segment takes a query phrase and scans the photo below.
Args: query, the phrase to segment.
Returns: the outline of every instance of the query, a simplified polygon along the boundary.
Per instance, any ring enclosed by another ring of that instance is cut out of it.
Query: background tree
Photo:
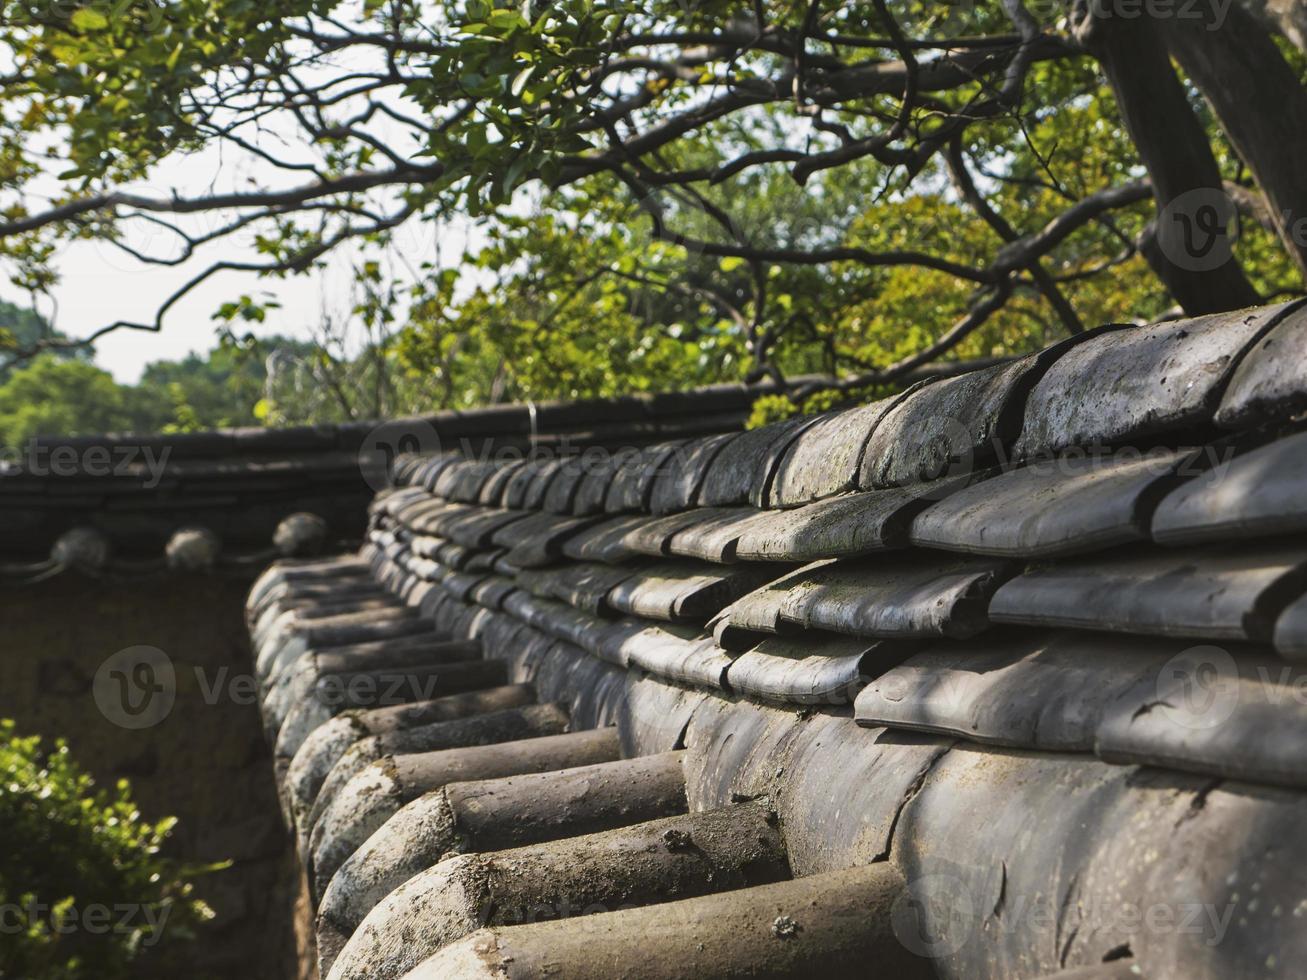
[[[51,351],[52,355],[64,359],[70,358],[89,359],[90,353],[89,348],[69,346],[71,338],[53,329],[46,320],[33,310],[0,300],[0,385],[8,380],[12,373],[14,359],[21,359],[24,353],[39,349],[43,343],[55,343],[63,345]]]
[[[159,853],[176,822],[171,817],[154,823],[144,819],[132,800],[126,779],[110,790],[98,788],[73,759],[62,740],[49,747],[38,738],[16,735],[13,721],[0,718],[0,832],[10,844],[0,851],[0,902],[6,910],[5,928],[0,931],[0,976],[49,980],[119,980],[139,975],[139,963],[165,957],[169,948],[192,937],[196,926],[213,917],[206,904],[191,896],[193,877],[212,868],[186,868]]]
[[[206,354],[191,354],[179,361],[155,361],[146,365],[137,384],[122,384],[93,363],[90,350],[78,349],[75,360],[47,352],[0,375],[0,446],[19,450],[37,435],[69,435],[102,432],[176,432],[259,424],[265,421],[285,423],[315,422],[347,417],[325,411],[317,381],[311,376],[303,387],[315,393],[296,398],[298,389],[287,384],[287,371],[318,362],[321,353],[316,343],[272,335],[261,339],[224,332],[215,346]],[[271,416],[271,404],[277,405],[275,417]]]
[[[198,270],[149,322],[108,322],[103,329],[158,330],[179,298],[217,273],[242,270],[273,278],[315,270],[334,249],[355,248],[366,301],[354,312],[387,334],[373,343],[372,407],[404,405],[403,383],[439,402],[581,394],[729,377],[790,379],[813,368],[841,374],[839,393],[890,383],[941,358],[1003,356],[1106,321],[1228,309],[1303,291],[1307,183],[1299,179],[1307,116],[1301,52],[1241,6],[1113,4],[1112,0],[828,3],[821,0],[557,0],[550,2],[363,0],[135,0],[67,7],[29,0],[6,0],[0,43],[9,77],[0,100],[0,254],[24,289],[49,288],[58,242],[93,236],[151,262],[199,261]],[[261,167],[260,184],[156,197],[130,189],[162,159],[215,146]],[[393,235],[407,223],[437,229],[455,213],[481,223],[466,259],[407,269]],[[167,229],[176,247],[146,256],[126,230],[142,222]],[[254,243],[249,259],[202,262],[207,247],[236,234]],[[53,187],[45,204],[29,191]]]

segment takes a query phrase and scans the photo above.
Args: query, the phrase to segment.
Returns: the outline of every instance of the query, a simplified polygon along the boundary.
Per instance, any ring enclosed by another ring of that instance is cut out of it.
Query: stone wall
[[[179,821],[168,846],[172,855],[189,862],[233,861],[231,868],[202,877],[196,888],[218,914],[194,941],[163,957],[165,946],[142,962],[142,977],[236,978],[254,980],[303,976],[295,911],[301,884],[288,837],[280,823],[269,756],[249,682],[250,660],[242,610],[250,579],[192,575],[153,576],[133,582],[94,581],[70,573],[27,587],[9,586],[0,593],[0,620],[5,626],[3,681],[0,685],[0,717],[16,718],[21,733],[66,738],[77,760],[105,787],[122,777],[130,778],[136,802],[150,820],[173,814]],[[123,715],[114,684],[105,685],[104,661],[120,651],[142,645],[165,653],[175,678],[175,699],[157,724],[128,728],[163,714],[170,696],[165,689],[141,716]]]

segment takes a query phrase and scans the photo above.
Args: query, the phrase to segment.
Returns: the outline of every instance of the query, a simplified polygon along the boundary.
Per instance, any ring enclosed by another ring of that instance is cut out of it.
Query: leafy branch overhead
[[[187,278],[148,321],[109,320],[101,330],[158,330],[177,302],[216,274],[235,271],[277,277],[317,270],[334,250],[350,248],[371,295],[395,298],[365,315],[403,316],[394,352],[405,367],[436,380],[452,403],[471,390],[484,397],[595,393],[609,387],[835,372],[845,388],[889,383],[942,358],[1003,356],[1112,319],[1228,309],[1304,288],[1307,191],[1293,162],[1307,156],[1307,101],[1301,52],[1247,8],[1213,4],[1197,14],[1126,19],[1110,0],[832,3],[827,0],[556,0],[552,2],[253,0],[4,0],[0,31],[0,253],[15,283],[39,293],[53,287],[60,244],[90,238],[143,262],[185,267]],[[1213,269],[1178,252],[1173,224],[1205,193],[1229,203],[1234,253]],[[445,235],[455,215],[477,222],[465,253],[408,269],[402,288],[377,282],[383,254],[404,256],[399,234]],[[168,159],[218,150],[226,171],[253,177],[197,193],[140,190]],[[243,242],[245,255],[210,257],[226,242]],[[238,300],[224,314],[259,319]],[[30,350],[68,344],[53,335]]]

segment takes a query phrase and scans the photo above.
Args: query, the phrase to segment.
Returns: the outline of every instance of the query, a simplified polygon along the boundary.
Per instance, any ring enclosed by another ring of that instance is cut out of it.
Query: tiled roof
[[[532,466],[443,455],[397,461],[398,485],[373,500],[368,541],[357,556],[274,565],[255,586],[248,606],[282,793],[313,887],[324,976],[346,978],[868,975],[1020,978],[1297,976],[1307,950],[1307,845],[1300,843],[1307,812],[1307,610],[1307,306],[1289,305],[1088,335],[1033,357],[918,386],[883,402],[740,434],[699,437],[622,456]],[[315,689],[359,672],[435,683],[392,707],[314,696]]]
[[[561,475],[558,457],[576,447],[632,452],[653,441],[740,430],[757,396],[777,390],[770,381],[757,385],[723,384],[680,393],[504,406],[389,420],[275,429],[229,429],[190,433],[44,438],[7,450],[0,464],[0,580],[28,581],[74,565],[91,574],[134,576],[173,569],[258,568],[278,556],[302,556],[362,539],[365,509],[374,492],[388,483],[388,464],[405,449],[445,450],[474,460],[493,452],[498,459],[459,468],[436,488],[443,498],[478,503],[481,491],[519,507],[570,510],[585,474],[573,464]],[[305,538],[305,519],[318,523]],[[292,514],[312,515],[289,523]]]

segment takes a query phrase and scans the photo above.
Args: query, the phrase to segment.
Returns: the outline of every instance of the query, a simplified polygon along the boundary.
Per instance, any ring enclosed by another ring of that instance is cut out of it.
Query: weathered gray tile
[[[695,439],[677,448],[664,460],[661,470],[653,484],[649,505],[654,514],[670,514],[682,511],[693,506],[708,469],[712,462],[730,442],[739,437],[739,433],[728,433]]]
[[[526,461],[521,459],[514,459],[500,462],[492,474],[486,479],[481,488],[478,500],[481,504],[497,507],[501,505],[505,490],[508,484],[518,470],[526,465]]]
[[[849,490],[855,489],[865,448],[874,428],[896,402],[897,398],[889,398],[871,404],[828,414],[800,432],[778,463],[767,502],[767,507],[793,507]]]
[[[420,533],[439,525],[440,521],[451,519],[473,512],[467,505],[447,501],[427,495],[424,490],[422,498],[411,500],[398,507],[394,513],[388,515],[400,524],[413,531]]]
[[[551,486],[567,472],[570,459],[554,457],[541,462],[523,493],[520,506],[529,510],[540,510],[544,508],[544,502]]]
[[[1152,518],[1152,537],[1163,544],[1190,544],[1216,540],[1236,540],[1251,536],[1291,534],[1307,531],[1307,432],[1301,432],[1264,445],[1217,465],[1213,470],[1179,486],[1161,501]]]
[[[577,516],[586,516],[603,512],[605,499],[615,476],[620,467],[637,454],[637,450],[628,449],[615,452],[607,452],[596,454],[584,453],[581,461],[584,472],[572,497],[572,513]]]
[[[899,637],[970,636],[988,627],[986,611],[991,594],[1008,574],[1008,564],[1000,560],[956,557],[938,554],[901,552],[864,560],[817,564],[779,597],[778,612],[781,623],[860,636]]]
[[[1209,424],[1226,384],[1241,354],[1286,307],[1281,306],[1219,314],[1113,331],[1094,337],[1068,350],[1048,370],[1029,397],[1023,429],[1015,451],[1025,458],[1074,446],[1123,443],[1133,439]]]
[[[792,870],[797,877],[883,860],[889,854],[902,805],[920,785],[934,763],[949,749],[948,739],[862,728],[846,715],[817,712],[800,726],[786,747],[774,797],[783,827]]]
[[[1030,387],[1056,355],[1056,348],[1002,364],[940,380],[917,389],[886,413],[868,441],[858,485],[866,489],[902,486],[965,474],[1005,453],[1020,434],[1025,397]]]
[[[466,603],[472,601],[472,592],[480,583],[486,580],[487,575],[483,573],[465,573],[447,572],[439,578],[443,590],[457,600]]]
[[[779,571],[766,566],[723,567],[688,561],[663,561],[634,572],[612,588],[605,599],[610,607],[632,615],[668,621],[681,620],[703,622],[740,596],[755,589],[760,583],[776,576]]]
[[[1132,958],[1127,957],[1097,964],[1070,968],[1041,976],[1038,980],[1146,980],[1146,974],[1140,969]]]
[[[1005,584],[994,596],[989,617],[998,622],[1212,639],[1269,641],[1278,609],[1288,597],[1283,592],[1301,593],[1302,570],[1307,564],[1307,544],[1279,543],[1273,546],[1239,546],[1175,551],[1147,548],[1119,556],[1077,560],[1032,569]]]
[[[817,419],[809,417],[797,417],[741,433],[727,443],[710,463],[698,495],[697,503],[701,506],[719,506],[740,505],[752,502],[760,506],[780,458],[800,432],[814,423]]]
[[[410,554],[404,564],[405,568],[414,575],[426,581],[440,581],[455,570],[435,560]]]
[[[770,702],[806,705],[841,706],[851,704],[857,692],[867,681],[868,673],[880,667],[882,659],[873,648],[882,645],[855,639],[837,638],[816,642],[807,637],[799,638],[771,637],[752,649],[737,656],[731,663],[726,675],[727,684],[732,691],[750,698]]]
[[[692,527],[722,518],[735,518],[740,511],[736,508],[699,508],[647,519],[629,531],[622,542],[626,547],[639,554],[657,556],[670,554],[671,541],[680,532]]]
[[[1236,369],[1216,414],[1217,425],[1227,428],[1236,428],[1270,420],[1285,419],[1307,407],[1307,307],[1299,303],[1246,354]]]
[[[1027,749],[1091,752],[1102,715],[1122,696],[1135,689],[1142,678],[1155,676],[1162,665],[1184,649],[1184,643],[1137,638],[1113,638],[1071,631],[1054,633],[1002,630],[964,641],[933,646],[870,682],[857,699],[855,715],[860,724],[946,734],[976,742]]]
[[[711,637],[704,637],[695,631],[664,627],[649,627],[628,638],[623,645],[623,652],[629,665],[645,671],[664,680],[710,690],[723,690],[725,673],[731,659],[716,646]]]
[[[522,465],[514,468],[505,485],[501,500],[502,506],[509,509],[526,509],[526,501],[532,492],[532,486],[553,461],[536,457],[525,459]]]
[[[474,551],[463,570],[470,571],[479,571],[492,570],[496,564],[506,553],[505,549],[492,548],[484,551]]]
[[[426,535],[413,535],[408,542],[411,554],[418,557],[441,561],[441,553],[443,549],[450,548],[459,549],[460,554],[469,552],[469,549],[453,544],[437,537]],[[454,562],[441,562],[453,568]]]
[[[677,450],[686,445],[685,441],[670,441],[647,447],[631,455],[620,462],[613,476],[604,499],[604,510],[609,513],[618,513],[649,510],[652,491],[655,482],[671,465],[670,461]]]
[[[432,490],[437,496],[464,502],[475,503],[479,501],[482,486],[497,470],[497,465],[489,461],[471,460],[461,460],[444,468],[436,480]]]
[[[519,587],[513,579],[497,575],[490,575],[483,578],[468,594],[468,599],[473,602],[488,609],[499,609],[507,597]]]
[[[1157,766],[1238,780],[1303,788],[1307,786],[1307,671],[1256,651],[1199,645],[1168,659],[1142,678],[1130,695],[1117,700],[1105,713],[1097,733],[1097,753],[1112,763]]]
[[[466,459],[459,458],[442,468],[435,478],[430,488],[430,492],[439,497],[447,499],[454,499],[451,492],[460,475],[475,464]]]
[[[491,538],[494,543],[509,549],[506,559],[509,563],[524,568],[546,565],[562,556],[561,543],[570,535],[597,522],[599,517],[576,518],[545,512],[538,512],[508,524],[495,531]]]
[[[1196,456],[1193,452],[1159,451],[1147,454],[1072,455],[1041,460],[962,489],[926,509],[912,522],[911,539],[915,545],[981,554],[1033,558],[1063,556],[1099,550],[1148,538],[1148,518],[1161,495],[1178,482],[1177,471],[1189,471]]]
[[[428,462],[428,458],[414,454],[402,454],[396,457],[390,469],[392,478],[396,486],[412,485],[417,481],[418,475]]]
[[[572,643],[558,642],[551,645],[538,666],[532,682],[541,701],[560,703],[566,707],[574,730],[592,729],[612,724],[620,710],[619,702],[624,696],[625,672],[592,656]]]
[[[589,472],[589,465],[585,459],[579,456],[572,455],[564,459],[546,489],[540,505],[544,510],[559,514],[573,514],[574,501],[579,489]]]
[[[515,590],[502,601],[503,609],[530,627],[584,649],[594,642],[596,636],[601,635],[608,623],[562,602],[537,597],[521,590]]]
[[[577,562],[559,567],[521,571],[515,578],[518,583],[536,595],[559,600],[596,616],[603,614],[609,608],[605,597],[614,587],[641,569],[638,565],[617,566],[596,562]]]
[[[1289,603],[1277,620],[1273,637],[1274,646],[1282,656],[1296,660],[1307,660],[1307,595]]]
[[[727,608],[709,625],[714,627],[714,635],[722,645],[729,649],[740,649],[734,643],[723,642],[726,629],[746,632],[775,633],[781,628],[781,606],[792,595],[810,587],[809,583],[817,571],[832,564],[832,560],[823,560],[800,568],[779,577],[773,582],[739,598]]]
[[[639,557],[641,553],[631,548],[625,543],[627,534],[641,526],[651,519],[645,515],[614,516],[585,528],[566,539],[562,545],[564,556],[581,561],[599,561],[615,564]]]
[[[740,528],[741,533],[734,544],[734,557],[739,560],[758,561],[762,560],[807,562],[826,557],[851,557],[906,545],[913,518],[934,501],[942,498],[965,484],[967,477],[908,488],[894,488],[840,495],[795,509],[762,512]]]
[[[471,507],[458,511],[445,512],[413,523],[415,530],[439,536],[469,548],[482,549],[492,545],[494,536],[506,527],[529,516],[527,512]]]
[[[685,737],[687,793],[691,809],[711,809],[740,800],[763,797],[776,789],[778,773],[787,761],[789,747],[806,725],[802,714],[793,710],[709,697],[701,703],[690,718]]]
[[[1215,836],[1236,828],[1213,816],[1210,780],[1106,765],[1092,756],[1023,752],[962,744],[941,755],[899,813],[890,856],[909,883],[917,915],[909,922],[936,970],[944,977],[1038,977],[1070,963],[1099,962],[1129,947],[1138,959],[1159,947],[1190,946],[1196,963],[1211,964],[1213,937],[1198,931],[1141,929],[1140,918],[1120,915],[1122,909],[1164,908],[1178,925],[1184,907],[1226,909],[1223,880],[1232,869],[1223,861],[1213,864]],[[1229,846],[1258,848],[1274,840],[1250,823],[1228,839]],[[1206,967],[1153,972],[1145,961],[1145,977],[1217,976]],[[1249,880],[1235,886],[1247,896]]]
[[[740,536],[766,513],[750,507],[733,507],[729,508],[704,508],[686,513],[700,514],[700,519],[676,531],[667,539],[666,550],[669,554],[718,563],[730,563],[736,561],[736,547]]]
[[[461,454],[450,452],[420,459],[408,478],[410,484],[423,487],[429,491],[433,490],[437,480],[445,468],[462,459]]]
[[[678,749],[683,743],[683,735],[693,712],[708,696],[706,691],[689,689],[663,681],[640,670],[632,670],[627,673],[624,708],[619,723],[624,758]]]

